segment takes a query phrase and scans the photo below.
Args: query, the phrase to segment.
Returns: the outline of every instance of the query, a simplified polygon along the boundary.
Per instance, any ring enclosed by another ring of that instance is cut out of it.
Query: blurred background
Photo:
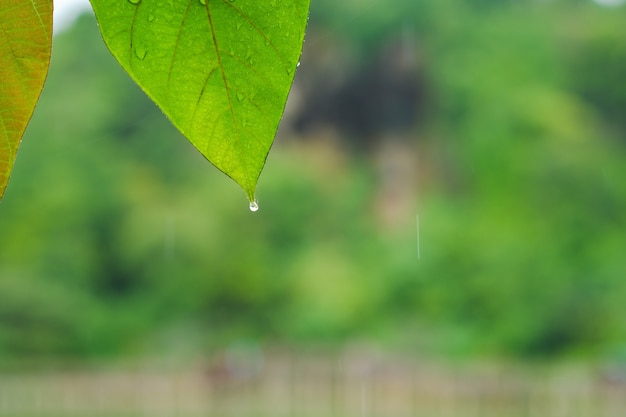
[[[22,144],[9,187],[0,207],[0,415],[209,415],[424,416],[619,415],[626,402],[626,7],[617,2],[580,0],[313,0],[304,51],[285,115],[257,191],[260,212],[250,213],[244,193],[196,152],[120,68],[103,45],[93,16],[88,13],[55,35],[52,62],[46,86]]]

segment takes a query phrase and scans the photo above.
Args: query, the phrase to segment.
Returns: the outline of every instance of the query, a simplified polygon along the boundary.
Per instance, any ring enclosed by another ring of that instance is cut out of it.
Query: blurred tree
[[[398,2],[398,9],[377,1],[348,14],[351,3],[317,1],[311,20],[311,38],[306,50],[297,87],[304,91],[300,116],[310,111],[311,129],[320,133],[319,122],[358,140],[396,134],[414,143],[420,165],[413,173],[420,225],[420,258],[416,250],[415,212],[402,213],[397,228],[376,221],[381,182],[376,169],[362,153],[347,152],[323,134],[313,134],[308,141],[279,140],[260,193],[264,210],[251,217],[227,181],[210,171],[187,143],[168,138],[178,134],[110,59],[88,17],[57,38],[49,82],[22,149],[15,180],[0,208],[0,352],[7,357],[35,355],[109,355],[176,350],[199,352],[238,339],[286,343],[339,343],[357,339],[441,354],[495,354],[524,357],[603,354],[623,346],[626,290],[624,254],[626,219],[626,165],[619,114],[620,90],[610,74],[619,74],[623,40],[618,25],[623,9],[607,11],[589,2],[507,3],[421,0]],[[331,97],[348,90],[344,104],[325,114],[312,94],[316,88]],[[305,76],[329,85],[306,85]],[[353,121],[332,120],[341,112]]]

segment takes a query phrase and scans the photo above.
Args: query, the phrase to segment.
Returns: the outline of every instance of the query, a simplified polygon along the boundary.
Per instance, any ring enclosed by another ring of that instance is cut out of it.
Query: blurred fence
[[[191,369],[159,371],[145,369],[100,371],[0,375],[0,417],[37,416],[99,416],[106,417],[155,416],[320,417],[406,417],[551,416],[623,416],[626,412],[626,384],[606,379],[584,370],[529,371],[518,366],[480,365],[457,367],[430,364],[411,360],[358,354],[338,357],[277,355],[263,358],[261,365],[246,369],[220,362],[195,366]]]

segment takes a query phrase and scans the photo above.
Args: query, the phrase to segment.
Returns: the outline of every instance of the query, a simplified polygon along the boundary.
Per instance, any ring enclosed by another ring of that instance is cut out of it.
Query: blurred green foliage
[[[329,344],[366,340],[427,354],[538,357],[609,354],[624,348],[626,291],[626,127],[623,116],[626,103],[626,39],[623,35],[624,8],[607,9],[588,1],[473,1],[398,0],[393,8],[383,1],[319,1],[313,2],[309,36],[296,86],[305,84],[327,43],[342,51],[327,67],[354,79],[380,57],[380,52],[401,37],[417,56],[413,68],[422,87],[413,125],[403,128],[401,148],[415,150],[417,168],[404,196],[410,203],[388,222],[380,206],[389,203],[375,145],[366,152],[346,152],[341,140],[351,141],[358,150],[361,137],[353,133],[337,142],[320,130],[303,140],[295,132],[285,131],[270,155],[258,193],[261,210],[253,215],[228,179],[207,165],[131,82],[104,49],[92,18],[81,18],[72,30],[57,36],[49,78],[18,158],[13,179],[0,208],[0,353],[3,359],[49,357],[79,358],[162,352],[196,352],[244,338],[266,343]],[[419,259],[415,215],[419,214]],[[383,127],[375,136],[383,143]],[[356,85],[367,93],[370,84]]]

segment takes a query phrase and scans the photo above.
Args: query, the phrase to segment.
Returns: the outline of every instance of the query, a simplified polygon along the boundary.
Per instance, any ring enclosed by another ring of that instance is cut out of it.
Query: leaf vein
[[[191,129],[193,132],[193,127],[195,123],[197,117],[197,113],[200,106],[200,103],[203,97],[210,78],[215,72],[217,68],[218,67],[213,67],[210,71],[207,76],[198,97],[191,120]]]
[[[210,27],[212,39],[218,64],[224,85],[230,113],[235,133],[236,140],[238,144],[238,148],[241,149],[241,140],[239,128],[234,112],[230,90],[225,71],[220,54],[220,50],[210,9],[211,0],[207,0],[205,5],[208,21]]]
[[[242,11],[236,7],[227,0],[222,0],[223,3],[234,10],[238,14],[258,33],[263,37],[268,45],[274,50],[281,61],[286,68],[289,68],[290,66],[285,58],[267,35]]]
[[[258,72],[255,68],[245,61],[241,59],[241,58],[230,52],[225,50],[223,50],[219,52],[222,53],[232,58],[238,62],[257,75],[262,81],[268,85],[272,85],[272,84],[265,76]]]
[[[44,32],[47,32],[45,23],[44,22],[40,12],[36,5],[35,5],[33,0],[31,0],[31,4],[33,8],[41,26]]]
[[[136,18],[137,18],[138,10],[142,3],[141,2],[135,5],[135,9],[131,22],[130,34],[129,39],[129,65],[131,69],[133,65],[134,44],[133,46],[134,40],[133,42],[135,28]]]
[[[186,8],[179,27],[177,33],[171,60],[170,65],[168,69],[167,79],[165,89],[165,99],[166,105],[169,110],[169,101],[171,81],[173,69],[178,51],[180,46],[180,41],[185,23],[188,17],[191,6],[195,0],[190,0]]]

